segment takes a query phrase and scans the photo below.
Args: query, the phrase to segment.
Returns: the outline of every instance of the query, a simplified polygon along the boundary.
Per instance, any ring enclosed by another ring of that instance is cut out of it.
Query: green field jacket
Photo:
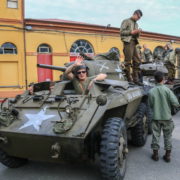
[[[167,87],[165,85],[157,84],[156,86],[149,91],[149,95],[148,98],[149,104],[152,110],[153,116],[153,120],[171,120],[172,116],[171,115],[171,107],[173,106],[178,107],[180,106],[178,101],[176,97],[172,91]]]
[[[132,38],[135,38],[137,40],[138,37],[139,39],[139,35],[131,35],[131,32],[136,29],[138,29],[138,25],[136,21],[135,21],[131,18],[130,18],[123,20],[123,21],[120,28],[120,32],[121,40],[124,42],[130,42]]]

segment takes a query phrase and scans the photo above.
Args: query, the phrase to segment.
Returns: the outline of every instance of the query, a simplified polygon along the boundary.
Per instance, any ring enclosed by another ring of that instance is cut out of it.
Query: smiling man
[[[78,57],[75,62],[75,63],[70,66],[66,69],[65,73],[70,80],[72,80],[75,90],[77,94],[86,94],[88,91],[92,86],[94,81],[100,80],[104,80],[107,76],[106,74],[102,74],[102,73],[95,76],[88,77],[88,67],[83,63],[83,59],[82,57]]]
[[[140,82],[139,81],[139,66],[141,61],[139,57],[136,48],[137,43],[138,45],[138,39],[140,34],[142,30],[138,28],[138,26],[137,21],[141,18],[143,14],[141,10],[136,10],[135,12],[134,10],[133,16],[127,19],[123,20],[123,21],[120,28],[120,33],[121,39],[123,43],[124,48],[123,50],[125,57],[125,68],[126,74],[128,81],[132,81],[131,70],[131,66],[133,70],[133,81],[136,83]],[[133,62],[133,63],[131,62],[132,60]]]

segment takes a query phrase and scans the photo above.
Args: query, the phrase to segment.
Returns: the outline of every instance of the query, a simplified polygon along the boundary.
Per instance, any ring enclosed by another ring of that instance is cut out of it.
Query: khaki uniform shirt
[[[135,21],[131,18],[130,18],[123,20],[123,21],[120,28],[120,32],[121,40],[124,42],[129,42],[133,39],[137,41],[137,38],[140,36],[138,35],[131,35],[131,32],[136,29],[138,29],[138,25],[136,21]]]
[[[143,58],[144,62],[152,62],[153,60],[153,58],[151,50],[147,48],[147,50],[146,48],[143,52]]]
[[[73,83],[73,85],[77,94],[81,94],[85,93],[88,87],[88,86],[92,79],[93,79],[97,76],[90,76],[92,77],[87,77],[85,81],[79,81],[75,76],[72,81]]]
[[[173,106],[177,107],[180,106],[178,101],[176,97],[172,91],[167,87],[165,85],[157,84],[156,86],[149,91],[149,96],[148,98],[150,107],[152,108],[153,116],[153,120],[171,120],[172,116],[171,115],[171,107]]]
[[[176,55],[174,50],[173,49],[169,51],[164,58],[164,61],[167,62],[171,63],[171,64],[175,65],[176,61]]]

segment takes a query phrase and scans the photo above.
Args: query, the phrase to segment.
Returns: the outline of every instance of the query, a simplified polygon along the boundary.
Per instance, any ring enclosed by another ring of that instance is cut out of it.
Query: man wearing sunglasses
[[[140,34],[142,30],[138,28],[138,26],[137,21],[141,18],[143,14],[141,10],[137,9],[139,10],[134,11],[133,16],[130,18],[123,20],[123,21],[120,28],[120,34],[124,49],[123,50],[125,58],[125,70],[128,81],[134,81],[135,83],[139,83],[139,70],[140,72],[139,66],[141,61],[139,57],[136,48],[137,43],[138,45],[138,39]],[[132,80],[131,71],[131,66],[133,70],[133,78]],[[133,61],[133,63],[130,62]]]
[[[100,80],[104,80],[107,76],[106,74],[99,74],[95,76],[89,77],[88,76],[88,67],[83,63],[83,59],[82,57],[78,57],[75,62],[75,63],[70,66],[66,69],[65,74],[67,75],[68,79],[72,80],[75,90],[77,94],[87,94],[90,89],[92,86],[94,81]]]

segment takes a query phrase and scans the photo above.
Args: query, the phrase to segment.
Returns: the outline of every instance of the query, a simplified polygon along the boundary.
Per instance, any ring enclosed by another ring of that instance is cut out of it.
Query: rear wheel
[[[14,157],[7,155],[4,151],[0,149],[0,162],[4,165],[10,168],[17,168],[27,163],[27,159],[25,159]]]
[[[146,115],[147,109],[147,107],[145,103],[141,103],[138,109],[137,116],[138,120],[137,118],[138,123],[131,129],[131,134],[132,144],[139,147],[144,145],[146,143],[148,132],[148,120]]]
[[[126,128],[124,122],[121,118],[119,118],[113,117],[115,118],[110,118],[107,120],[102,133],[101,143],[100,150],[100,162],[102,175],[104,179],[113,180],[122,180],[124,177],[126,169],[126,155],[128,150],[127,149],[127,137]]]

